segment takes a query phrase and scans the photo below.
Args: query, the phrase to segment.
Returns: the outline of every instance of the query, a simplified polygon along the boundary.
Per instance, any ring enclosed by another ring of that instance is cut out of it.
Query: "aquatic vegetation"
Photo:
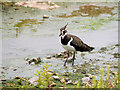
[[[118,73],[116,72],[114,72],[114,76],[112,78],[110,75],[109,64],[107,67],[107,77],[105,81],[104,74],[105,74],[104,72],[104,68],[100,68],[99,70],[100,74],[99,78],[100,78],[98,81],[97,76],[89,74],[87,78],[87,82],[86,80],[85,83],[81,82],[81,79],[80,74],[74,74],[76,75],[72,74],[74,75],[69,74],[68,76],[60,75],[59,76],[59,79],[55,79],[58,78],[58,76],[55,76],[54,78],[52,78],[54,74],[49,68],[51,65],[46,64],[42,66],[44,67],[40,69],[40,71],[37,70],[35,76],[36,74],[37,78],[33,78],[33,80],[37,80],[35,82],[37,83],[33,84],[29,83],[30,81],[30,79],[27,79],[19,77],[18,76],[12,80],[10,80],[3,82],[3,86],[6,87],[11,87],[28,88],[52,88],[50,87],[55,88],[118,88],[119,86],[119,82],[118,84],[119,80]],[[67,77],[71,76],[74,78],[69,78]],[[83,77],[84,79],[85,81],[85,77]],[[76,82],[75,80],[76,77]]]
[[[88,87],[86,88],[118,88],[119,83],[117,82],[119,81],[118,77],[118,73],[116,72],[115,71],[114,76],[112,79],[110,76],[109,66],[110,67],[108,64],[107,69],[107,76],[106,80],[103,79],[104,73],[104,68],[100,68],[99,70],[100,74],[100,80],[95,79],[97,78],[97,76],[93,76],[92,80],[91,80],[87,83],[86,84],[84,87],[84,88]]]
[[[84,22],[79,22],[83,25],[85,25],[80,28],[82,29],[95,30],[101,29],[100,28],[100,27],[110,22],[111,21],[117,20],[116,19],[111,17],[108,17],[104,18],[100,18],[92,19],[88,19],[88,20]]]
[[[112,10],[113,10],[117,7],[113,6],[114,7],[103,6],[91,5],[93,4],[89,5],[85,4],[87,5],[81,5],[78,10],[73,10],[70,15],[65,14],[67,13],[60,15],[56,15],[59,17],[64,18],[75,17],[76,16],[89,17],[87,16],[92,17],[97,17],[102,14],[108,14],[112,16],[116,14],[117,13],[113,13]]]
[[[42,87],[46,87],[44,88],[49,87],[50,87],[50,86],[52,83],[51,79],[52,73],[48,73],[51,71],[49,68],[51,65],[46,64],[42,66],[44,67],[39,71],[37,69],[36,73],[37,71],[37,74],[34,74],[39,77],[37,81],[38,82],[38,86],[39,88]]]

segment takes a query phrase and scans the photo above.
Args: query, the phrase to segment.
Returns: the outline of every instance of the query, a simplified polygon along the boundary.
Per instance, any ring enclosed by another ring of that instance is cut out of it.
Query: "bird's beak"
[[[59,38],[62,34],[61,32],[59,35]]]

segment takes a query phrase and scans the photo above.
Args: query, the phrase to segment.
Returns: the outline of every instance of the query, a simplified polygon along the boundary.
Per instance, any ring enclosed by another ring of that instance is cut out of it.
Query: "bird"
[[[78,37],[74,35],[70,34],[69,35],[66,28],[68,24],[68,22],[64,27],[60,28],[60,32],[59,37],[61,37],[61,42],[62,46],[67,52],[67,58],[64,63],[64,66],[66,66],[67,61],[69,57],[69,52],[73,52],[72,63],[72,67],[74,65],[75,55],[77,51],[83,52],[87,52],[88,51],[89,52],[93,50],[94,48],[95,47],[91,47],[89,46],[85,43]]]

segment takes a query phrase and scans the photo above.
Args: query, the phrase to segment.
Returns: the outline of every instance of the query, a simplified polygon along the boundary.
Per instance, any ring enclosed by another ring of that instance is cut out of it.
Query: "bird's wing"
[[[75,46],[80,47],[81,47],[82,43],[83,44],[82,40],[78,37],[73,35],[69,35],[72,37],[70,38],[73,38],[72,42],[70,43],[71,45],[77,47]]]

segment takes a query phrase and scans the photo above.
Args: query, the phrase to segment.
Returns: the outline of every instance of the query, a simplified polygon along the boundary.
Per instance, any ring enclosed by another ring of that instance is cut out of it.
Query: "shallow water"
[[[58,17],[58,15],[64,14],[68,14],[68,15],[72,12],[79,9],[83,4],[79,3],[57,3],[60,5],[64,4],[63,5],[63,7],[51,10],[40,10],[35,8],[15,7],[17,6],[9,7],[3,7],[2,14],[2,28],[0,28],[3,32],[2,33],[2,67],[5,67],[3,75],[6,78],[12,78],[16,76],[29,77],[33,76],[36,70],[40,68],[43,64],[47,63],[52,65],[51,69],[59,73],[68,72],[72,72],[77,69],[75,68],[81,67],[81,65],[86,63],[90,63],[90,64],[89,68],[94,67],[97,65],[101,67],[105,67],[107,66],[102,63],[105,63],[109,61],[114,64],[115,66],[117,62],[117,58],[113,58],[112,54],[102,53],[103,54],[97,52],[103,47],[108,47],[114,45],[118,43],[118,27],[117,14],[113,15],[112,15],[108,13],[102,13],[95,17],[87,16],[88,17],[83,17],[79,15],[78,15],[71,17],[63,18],[65,17]],[[64,61],[63,59],[55,59],[57,58],[48,59],[44,58],[48,55],[53,55],[60,52],[64,51],[60,44],[60,38],[58,37],[59,33],[59,29],[67,23],[68,21],[69,23],[68,28],[68,32],[78,36],[86,43],[91,46],[95,46],[95,50],[91,53],[85,53],[84,59],[79,51],[77,55],[76,54],[75,67],[71,67],[71,63],[67,63],[67,68],[63,67]],[[34,57],[41,57],[42,61],[43,62],[37,65],[30,65],[23,59],[27,57],[31,58]],[[117,13],[117,7],[110,11],[113,12]],[[49,18],[47,19],[43,19],[44,14],[49,16]],[[118,52],[117,51],[117,49],[113,50],[115,51],[109,50],[110,53]],[[112,4],[110,3],[104,5],[107,7]],[[94,28],[91,28],[92,22],[94,22],[93,24]],[[99,59],[102,61],[93,61],[97,59]],[[112,68],[112,69],[117,71],[117,68]],[[101,21],[101,19],[105,19],[105,21]],[[16,11],[15,8],[19,8]],[[113,3],[116,5],[118,4]],[[92,61],[89,60],[92,59]]]

